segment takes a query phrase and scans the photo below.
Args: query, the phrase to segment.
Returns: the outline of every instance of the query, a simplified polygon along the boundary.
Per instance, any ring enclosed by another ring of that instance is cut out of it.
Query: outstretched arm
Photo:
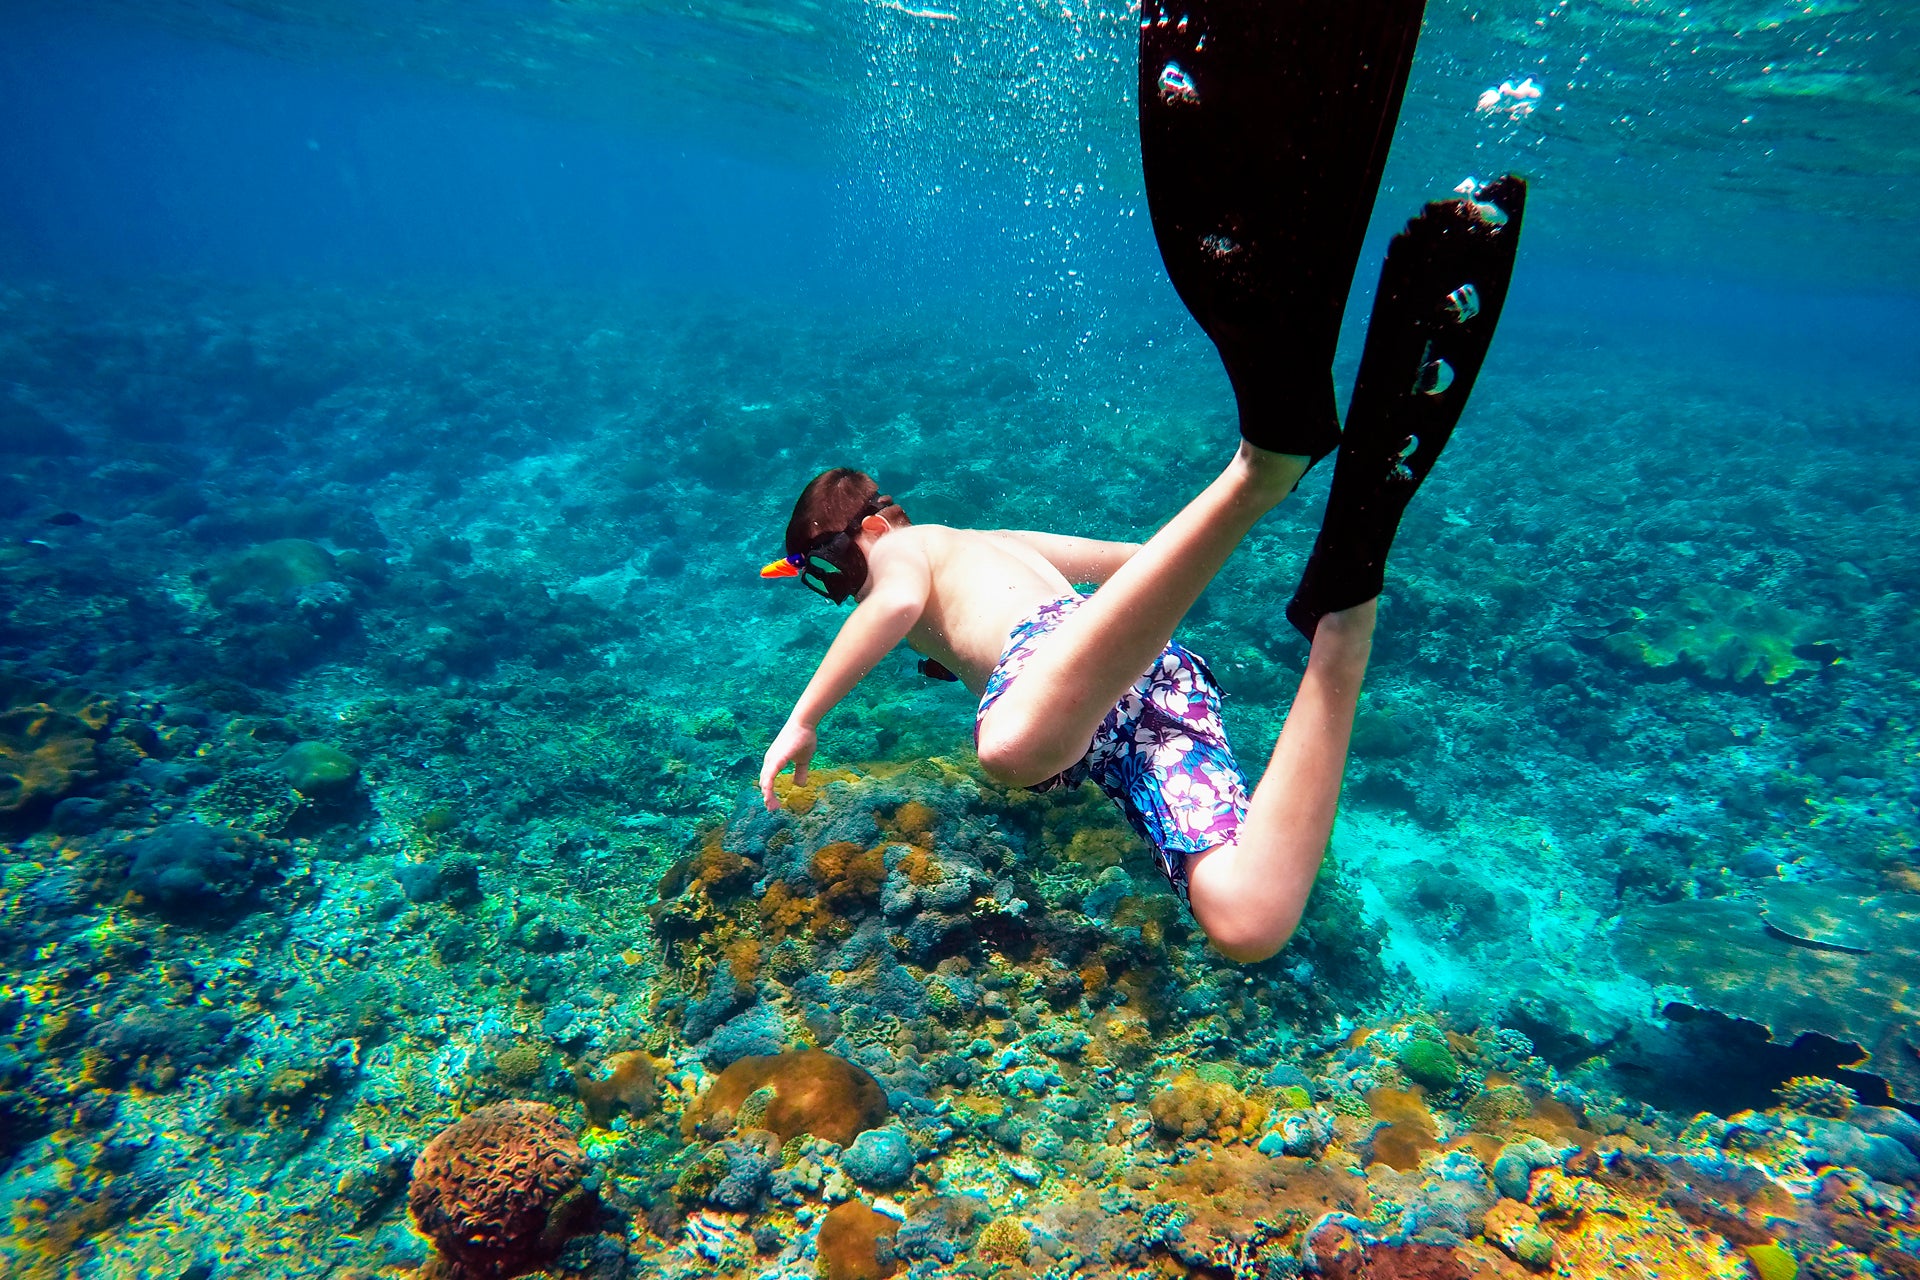
[[[999,535],[1017,540],[1040,552],[1072,583],[1103,584],[1141,548],[1141,544],[1098,540],[1080,537],[1033,531],[1004,530]]]
[[[778,808],[773,781],[788,764],[794,765],[794,782],[804,785],[810,760],[817,745],[817,725],[895,645],[907,636],[924,611],[931,588],[931,576],[924,552],[908,539],[886,539],[869,556],[870,590],[842,627],[764,759],[759,782],[768,810]]]

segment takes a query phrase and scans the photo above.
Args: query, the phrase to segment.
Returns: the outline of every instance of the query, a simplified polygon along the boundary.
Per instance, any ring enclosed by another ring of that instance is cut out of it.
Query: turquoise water
[[[864,467],[920,521],[1143,539],[1215,474],[1236,439],[1227,380],[1163,276],[1141,192],[1133,102],[1135,15],[1078,6],[212,3],[12,5],[0,19],[0,754],[6,909],[0,928],[0,1185],[7,1275],[414,1275],[437,1269],[414,1163],[449,1122],[508,1099],[554,1107],[571,1213],[518,1262],[568,1275],[1339,1275],[1338,1233],[1381,1274],[1596,1274],[1625,1253],[1659,1276],[1774,1274],[1745,1249],[1776,1244],[1809,1276],[1918,1274],[1920,904],[1914,406],[1920,388],[1914,11],[1894,4],[1433,3],[1335,366],[1350,383],[1384,241],[1422,201],[1512,168],[1534,183],[1512,299],[1469,412],[1396,545],[1329,862],[1299,938],[1246,971],[1214,957],[1098,794],[1034,797],[987,783],[971,755],[972,699],[890,655],[823,727],[817,783],[769,819],[751,794],[760,759],[840,620],[824,601],[759,577],[805,479],[829,464]],[[1312,541],[1332,469],[1324,466],[1246,541],[1180,631],[1222,678],[1229,732],[1249,763],[1265,758],[1306,655],[1281,613]],[[739,1083],[739,1062],[816,1048],[852,1064],[880,1101],[840,1076],[803,1135]],[[1542,95],[1477,111],[1483,92],[1533,79]]]

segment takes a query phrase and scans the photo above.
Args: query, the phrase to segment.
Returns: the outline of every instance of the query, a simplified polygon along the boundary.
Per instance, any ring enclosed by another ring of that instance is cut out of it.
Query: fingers
[[[778,809],[779,804],[773,788],[773,782],[783,762],[770,751],[763,765],[759,780],[759,786],[766,808],[770,812]]]
[[[794,782],[796,786],[805,786],[809,769],[809,760],[804,758],[795,762]]]

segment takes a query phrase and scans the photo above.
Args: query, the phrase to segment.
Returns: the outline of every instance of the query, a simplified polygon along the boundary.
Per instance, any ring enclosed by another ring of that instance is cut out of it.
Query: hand
[[[789,720],[766,752],[759,780],[760,788],[767,810],[771,812],[780,808],[774,789],[774,781],[789,763],[794,766],[794,784],[805,785],[810,761],[817,747],[817,730]]]

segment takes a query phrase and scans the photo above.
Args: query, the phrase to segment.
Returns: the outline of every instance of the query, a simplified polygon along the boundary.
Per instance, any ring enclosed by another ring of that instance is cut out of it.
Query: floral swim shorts
[[[1130,825],[1157,851],[1163,874],[1184,901],[1187,892],[1186,857],[1236,840],[1247,807],[1246,780],[1233,755],[1224,730],[1219,690],[1205,662],[1176,642],[1170,642],[1155,663],[1125,694],[1097,728],[1085,756],[1065,771],[1028,789],[1046,791],[1092,781],[1119,804]],[[976,717],[976,741],[980,719],[1020,674],[1042,638],[1085,600],[1076,594],[1046,603],[1019,621],[987,682]]]

